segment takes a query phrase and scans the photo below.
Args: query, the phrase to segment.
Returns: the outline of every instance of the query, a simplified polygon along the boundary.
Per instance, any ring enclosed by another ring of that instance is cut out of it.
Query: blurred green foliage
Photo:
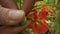
[[[15,0],[19,9],[21,8],[23,4],[23,0]]]

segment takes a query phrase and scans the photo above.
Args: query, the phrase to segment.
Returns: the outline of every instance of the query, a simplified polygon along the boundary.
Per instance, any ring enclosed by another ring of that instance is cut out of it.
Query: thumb
[[[0,25],[16,25],[21,22],[24,18],[25,16],[25,12],[22,10],[17,10],[5,8],[1,8],[3,9],[0,9]]]

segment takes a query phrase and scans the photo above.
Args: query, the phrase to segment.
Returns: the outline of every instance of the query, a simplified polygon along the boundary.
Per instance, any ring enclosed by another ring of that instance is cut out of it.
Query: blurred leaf
[[[48,4],[57,4],[58,0],[44,0],[44,2],[46,2]]]
[[[27,20],[26,16],[19,25],[22,26],[26,24]]]
[[[58,4],[60,7],[60,0],[58,0]]]
[[[17,5],[19,9],[21,8],[23,4],[23,0],[16,0]]]

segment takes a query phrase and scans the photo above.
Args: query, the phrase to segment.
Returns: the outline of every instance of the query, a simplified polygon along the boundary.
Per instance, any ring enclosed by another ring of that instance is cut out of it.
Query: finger
[[[14,27],[13,29],[18,33],[19,33],[26,28],[31,24],[31,21],[29,19],[26,24],[24,26]]]
[[[18,34],[19,33],[27,27],[29,26],[27,25],[31,24],[31,22],[29,19],[26,24],[24,26],[14,27],[5,27],[7,26],[0,27],[0,34]]]
[[[13,27],[7,27],[3,26],[5,27],[0,27],[0,34],[17,34],[17,31],[13,30]]]
[[[13,9],[18,9],[17,5],[16,4],[15,0],[0,0],[0,3],[3,7]]]
[[[0,21],[1,25],[16,25],[23,20],[25,16],[25,12],[22,10],[16,10],[12,9],[2,8],[0,12]]]
[[[32,9],[34,5],[35,1],[36,0],[24,0],[24,3],[21,9],[25,11],[26,13],[26,14],[30,12]]]

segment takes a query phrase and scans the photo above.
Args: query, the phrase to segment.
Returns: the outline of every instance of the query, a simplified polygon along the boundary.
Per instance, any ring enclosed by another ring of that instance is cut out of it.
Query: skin
[[[24,0],[25,2],[24,2],[24,5],[22,6],[21,10],[24,10],[24,11],[20,11],[20,10],[18,10],[17,6],[14,0],[0,0],[1,5],[4,6],[0,8],[0,22],[2,23],[0,25],[3,25],[0,27],[0,34],[19,34],[21,31],[24,30],[26,27],[28,27],[31,22],[30,20],[27,20],[26,24],[24,26],[15,26],[20,23],[25,16],[25,14],[27,14],[29,11],[31,11],[32,8],[35,2],[35,0]],[[8,2],[7,4],[6,2]],[[11,21],[13,22],[11,23]],[[14,26],[12,26],[13,24]],[[19,14],[16,14],[19,13]],[[12,17],[11,14],[12,14]],[[29,1],[27,2],[27,1]],[[28,2],[30,2],[28,3]],[[11,4],[11,3],[13,3]],[[29,6],[27,7],[27,6]],[[3,8],[3,7],[5,7]],[[29,9],[27,10],[27,9]],[[3,14],[3,13],[5,13]],[[20,13],[22,13],[20,14]],[[4,15],[2,16],[2,15]],[[19,15],[17,16],[17,15]],[[15,17],[13,18],[13,17]],[[37,1],[37,0],[36,1]],[[10,3],[11,2],[11,3]],[[29,4],[30,4],[30,5]],[[17,12],[17,13],[16,13]],[[7,21],[8,20],[8,21]]]
[[[13,9],[18,9],[17,4],[16,6],[15,0],[0,0],[0,3],[3,7]]]
[[[19,10],[9,9],[1,7],[0,11],[1,9],[0,14],[0,25],[7,25],[5,26],[12,25],[16,25],[23,20],[25,16],[25,12],[23,10]]]
[[[19,27],[15,26],[11,27],[12,26],[4,26],[0,27],[0,34],[18,34],[27,27],[28,27],[28,26],[31,22],[29,19],[26,24],[23,26],[17,26]]]

